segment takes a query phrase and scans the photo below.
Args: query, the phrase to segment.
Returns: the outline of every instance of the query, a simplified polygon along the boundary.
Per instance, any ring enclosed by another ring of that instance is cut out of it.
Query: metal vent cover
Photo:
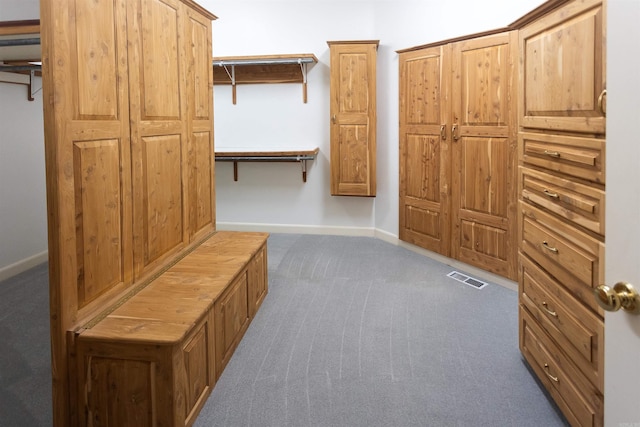
[[[470,286],[477,289],[481,289],[485,287],[488,283],[482,281],[474,278],[462,273],[455,271],[451,271],[447,276]]]

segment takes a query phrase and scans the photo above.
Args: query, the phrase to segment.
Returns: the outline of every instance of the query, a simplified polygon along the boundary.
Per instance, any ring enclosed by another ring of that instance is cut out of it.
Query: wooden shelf
[[[214,57],[212,62],[214,74],[214,84],[232,85],[232,96],[233,104],[236,105],[236,84],[267,84],[290,83],[301,83],[303,88],[303,102],[307,103],[307,73],[309,68],[319,62],[314,54],[289,54],[286,55],[246,56],[224,57]]]
[[[306,182],[307,175],[306,160],[314,160],[319,151],[319,147],[303,150],[283,149],[263,150],[258,150],[254,148],[238,148],[216,147],[215,158],[216,161],[229,161],[233,162],[234,168],[234,181],[238,181],[238,173],[237,162],[300,162],[302,170],[302,181]]]

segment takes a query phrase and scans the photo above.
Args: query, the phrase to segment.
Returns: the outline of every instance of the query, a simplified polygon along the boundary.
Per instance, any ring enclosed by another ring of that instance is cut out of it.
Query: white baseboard
[[[278,224],[248,223],[216,222],[216,229],[222,231],[257,231],[275,233],[302,234],[316,234],[350,236],[357,236],[374,237],[375,232],[375,228],[336,226],[318,226],[295,224]]]
[[[0,268],[0,281],[4,280],[19,274],[31,268],[44,262],[48,261],[48,251],[44,251],[42,252],[14,263],[4,267]]]
[[[400,240],[397,235],[380,229],[360,227],[328,226],[315,226],[288,224],[233,223],[229,222],[217,222],[217,230],[242,231],[259,231],[275,233],[314,234],[373,237],[394,245],[407,249],[450,266],[454,269],[461,270],[474,277],[517,291],[519,286],[513,281],[481,269]]]

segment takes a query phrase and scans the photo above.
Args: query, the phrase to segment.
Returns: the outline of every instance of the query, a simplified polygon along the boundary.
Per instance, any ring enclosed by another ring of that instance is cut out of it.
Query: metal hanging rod
[[[212,62],[213,66],[218,66],[222,67],[226,66],[247,65],[285,65],[304,64],[315,63],[314,58],[309,58],[303,57],[301,58],[286,58],[264,59],[244,59],[222,60],[213,60]]]
[[[41,71],[41,65],[4,65],[0,64],[0,71],[10,72],[25,71]]]
[[[17,39],[4,39],[0,40],[0,47],[14,46],[37,45],[41,44],[40,38],[21,38]]]

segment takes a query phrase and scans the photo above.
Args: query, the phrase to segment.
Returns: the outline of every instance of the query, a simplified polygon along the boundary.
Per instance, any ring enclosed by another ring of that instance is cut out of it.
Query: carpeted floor
[[[528,370],[517,348],[517,292],[492,284],[480,290],[446,277],[452,268],[410,251],[373,238],[275,234],[269,238],[269,293],[196,422],[196,426],[562,426],[566,423]],[[51,426],[51,389],[49,345],[47,268],[46,263],[0,284],[0,427]]]
[[[197,426],[560,426],[566,424],[527,369],[518,350],[517,295],[515,291],[491,284],[479,290],[445,276],[452,268],[405,249],[371,238],[297,235],[272,235],[269,242],[269,294],[196,422]]]

